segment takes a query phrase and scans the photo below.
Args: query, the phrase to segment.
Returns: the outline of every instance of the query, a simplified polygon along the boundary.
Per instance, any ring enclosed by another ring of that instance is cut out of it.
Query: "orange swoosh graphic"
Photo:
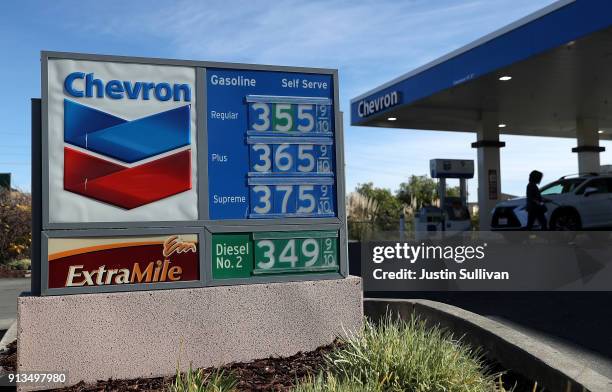
[[[55,253],[48,256],[48,261],[50,261],[62,258],[79,254],[95,252],[96,251],[118,248],[130,247],[148,245],[155,245],[157,244],[162,245],[165,241],[143,241],[141,242],[129,242],[98,245],[65,251]]]

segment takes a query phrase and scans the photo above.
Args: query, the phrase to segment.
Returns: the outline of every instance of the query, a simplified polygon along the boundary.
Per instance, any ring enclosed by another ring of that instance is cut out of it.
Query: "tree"
[[[349,239],[356,239],[360,240],[368,237],[369,235],[375,228],[378,206],[377,202],[373,199],[356,192],[351,192],[347,197],[346,205],[347,215],[347,222]]]
[[[15,259],[21,259],[29,256],[31,241],[31,195],[17,191],[11,191],[0,189],[0,265]]]
[[[409,179],[409,181],[400,184],[397,194],[397,198],[402,202],[409,206],[414,210],[418,209],[424,204],[432,204],[437,197],[437,185],[435,181],[425,175],[415,176],[417,175],[412,175]]]
[[[385,231],[391,231],[399,229],[399,221],[403,208],[402,202],[394,196],[392,192],[388,189],[374,187],[373,182],[363,184],[359,184],[356,189],[356,192],[374,201],[377,206],[374,216],[374,222],[376,230]]]
[[[446,191],[446,195],[449,197],[459,197],[460,195],[460,188],[459,186],[455,186],[453,187],[447,187]]]
[[[421,208],[425,204],[432,204],[439,199],[437,182],[425,175],[418,176],[412,175],[407,183],[401,183],[397,193],[397,197],[400,201],[409,206],[414,210]],[[460,186],[446,187],[446,196],[451,197],[460,197]]]

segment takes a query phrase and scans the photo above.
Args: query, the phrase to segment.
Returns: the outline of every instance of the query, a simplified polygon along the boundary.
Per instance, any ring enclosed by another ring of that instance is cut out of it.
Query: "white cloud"
[[[469,147],[476,135],[469,134],[349,127],[349,99],[358,95],[549,4],[553,0],[475,0],[341,1],[233,1],[183,1],[139,3],[88,3],[87,18],[83,20],[84,10],[62,9],[67,28],[118,40],[128,39],[149,45],[153,42],[167,53],[169,48],[175,57],[221,61],[340,68],[341,105],[345,113],[345,139],[348,190],[358,183],[372,181],[377,185],[394,189],[411,174],[426,174],[430,158],[476,158],[476,151]],[[532,166],[529,162],[536,161],[548,180],[576,169],[576,157],[570,151],[574,141],[549,139],[545,144],[532,138],[507,137],[508,145],[502,152],[502,185],[504,192],[519,194],[524,192],[525,179]],[[477,188],[473,179],[471,188]]]
[[[272,63],[302,65],[311,64],[361,68],[363,64],[379,67],[389,60],[400,59],[404,62],[417,63],[431,59],[449,47],[465,44],[465,37],[476,39],[482,30],[500,27],[506,21],[511,21],[507,14],[525,13],[538,8],[543,1],[514,0],[513,10],[508,11],[493,2],[473,0],[460,2],[447,0],[434,2],[425,0],[368,2],[362,1],[304,1],[294,0],[273,2],[256,0],[252,1],[179,1],[167,3],[147,2],[148,8],[128,2],[121,6],[119,2],[110,7],[105,3],[91,6],[88,14],[108,14],[83,21],[83,9],[73,10],[72,20],[66,21],[70,28],[78,26],[80,30],[86,29],[88,33],[135,39],[157,39],[162,44],[171,44],[179,54],[186,57],[226,61],[243,60],[258,63]]]

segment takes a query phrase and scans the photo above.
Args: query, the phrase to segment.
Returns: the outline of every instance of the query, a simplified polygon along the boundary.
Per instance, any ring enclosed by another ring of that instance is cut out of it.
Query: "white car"
[[[605,173],[600,175],[596,174],[573,176],[566,176],[541,188],[542,197],[549,200],[546,204],[547,210],[546,215],[550,230],[576,230],[612,227],[612,174]],[[526,198],[517,198],[498,203],[492,213],[491,230],[518,230],[525,229],[527,224]],[[533,229],[538,229],[539,224],[536,219]]]

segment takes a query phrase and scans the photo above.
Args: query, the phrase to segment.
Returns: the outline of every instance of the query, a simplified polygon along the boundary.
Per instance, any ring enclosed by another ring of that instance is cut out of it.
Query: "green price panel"
[[[254,244],[254,274],[276,274],[304,272],[338,271],[338,257],[337,233],[324,231],[309,231],[307,232],[265,232],[253,234]]]
[[[250,234],[215,234],[212,238],[212,260],[213,266],[212,270],[214,279],[243,278],[251,276],[253,268],[253,259],[252,242],[250,238]]]
[[[338,233],[334,231],[302,231],[298,232],[262,232],[247,234],[213,234],[213,279],[242,278],[253,276],[270,275],[278,275],[300,273],[313,273],[334,272],[339,270],[338,239]]]

